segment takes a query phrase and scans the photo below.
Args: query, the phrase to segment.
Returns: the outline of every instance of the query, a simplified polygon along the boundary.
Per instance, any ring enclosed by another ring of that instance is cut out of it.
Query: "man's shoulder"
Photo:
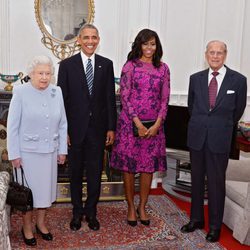
[[[63,64],[67,64],[72,62],[76,60],[80,57],[80,53],[78,53],[61,61],[60,64],[62,63]]]
[[[208,75],[208,69],[204,69],[206,70],[203,70],[196,72],[190,75],[192,76],[189,77],[193,78],[200,77],[204,75]]]
[[[95,54],[96,61],[97,60],[101,61],[99,62],[109,63],[113,63],[112,60],[106,57],[102,56],[98,54]]]
[[[227,72],[232,75],[236,76],[237,78],[244,79],[245,81],[246,77],[247,76],[245,76],[239,72],[230,68],[226,67],[227,68]]]

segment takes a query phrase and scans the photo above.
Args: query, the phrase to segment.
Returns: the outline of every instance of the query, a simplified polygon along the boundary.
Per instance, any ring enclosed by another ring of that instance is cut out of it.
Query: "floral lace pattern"
[[[132,119],[137,116],[141,120],[155,120],[159,117],[165,119],[167,112],[170,90],[170,74],[168,66],[163,62],[159,68],[155,68],[151,63],[145,63],[139,60],[135,61],[136,62],[129,61],[123,66],[120,83],[121,91],[120,89],[122,109],[118,120],[116,136],[111,159],[111,166],[114,168],[133,173],[144,172],[152,173],[156,171],[162,171],[166,170],[165,136],[163,129],[163,122],[159,130],[159,134],[154,137],[146,139],[144,138],[134,137],[132,131]]]

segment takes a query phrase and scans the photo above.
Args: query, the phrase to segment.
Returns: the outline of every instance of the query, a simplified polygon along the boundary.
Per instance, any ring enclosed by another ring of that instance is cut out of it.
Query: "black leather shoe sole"
[[[23,227],[21,231],[23,239],[26,245],[31,246],[36,246],[37,243],[36,238],[32,237],[34,238],[28,239],[26,238],[24,233],[23,229]]]
[[[53,240],[53,236],[50,232],[48,233],[42,233],[36,224],[36,232],[42,236],[42,240],[43,239],[47,241],[52,241]]]
[[[70,223],[70,229],[74,231],[76,231],[80,229],[81,227],[81,223],[82,219],[80,218],[74,218],[74,216]]]
[[[86,216],[85,219],[88,224],[88,227],[92,230],[96,231],[100,229],[100,225],[99,221],[95,218],[97,217],[90,217]]]
[[[219,240],[220,236],[220,230],[210,230],[207,235],[206,238],[207,241],[212,242],[217,242]]]
[[[197,229],[203,229],[204,227],[204,222],[193,222],[191,221],[185,225],[181,228],[181,232],[184,233],[189,233],[195,231]]]

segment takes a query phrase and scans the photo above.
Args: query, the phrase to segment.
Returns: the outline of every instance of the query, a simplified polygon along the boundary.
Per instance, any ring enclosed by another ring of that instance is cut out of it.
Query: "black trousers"
[[[103,165],[104,148],[105,144],[105,137],[98,135],[90,125],[83,141],[80,145],[71,145],[69,151],[69,159],[70,181],[71,198],[71,202],[73,206],[73,216],[80,216],[84,215],[89,216],[96,216],[96,206],[99,199],[100,194],[101,180],[101,176]],[[82,194],[82,186],[84,167],[86,171],[87,187],[87,200],[83,209]]]
[[[229,154],[227,153],[224,154],[212,153],[207,144],[205,144],[203,148],[199,151],[190,149],[191,169],[191,179],[192,183],[191,194],[192,199],[191,210],[191,221],[195,222],[200,221],[204,221],[204,194],[205,176],[207,176],[208,194],[209,223],[210,229],[217,230],[221,228],[223,218],[225,198],[225,174],[228,163]]]

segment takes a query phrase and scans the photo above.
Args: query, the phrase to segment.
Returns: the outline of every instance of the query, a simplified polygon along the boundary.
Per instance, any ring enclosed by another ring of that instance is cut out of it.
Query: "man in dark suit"
[[[73,207],[73,217],[70,223],[71,230],[80,230],[82,218],[84,214],[89,227],[93,230],[98,230],[100,226],[99,222],[96,217],[96,208],[100,193],[104,149],[105,145],[111,145],[114,141],[114,134],[116,123],[116,114],[115,91],[113,65],[112,61],[94,53],[100,40],[97,28],[91,24],[86,24],[79,30],[78,42],[81,46],[81,52],[67,59],[63,60],[60,64],[58,78],[58,85],[62,88],[68,124],[69,163],[70,177],[71,200]],[[82,198],[82,190],[83,168],[86,167],[87,191],[87,199],[83,209]]]
[[[191,75],[190,80],[188,98],[188,108],[191,115],[188,126],[188,133],[187,144],[190,150],[192,190],[192,198],[190,222],[181,228],[182,233],[192,232],[196,229],[200,229],[204,228],[204,214],[203,207],[205,174],[207,176],[208,192],[209,222],[209,231],[206,237],[207,241],[214,242],[219,240],[224,208],[225,194],[225,174],[228,162],[233,130],[243,113],[246,105],[247,87],[247,81],[246,77],[224,65],[227,53],[227,48],[226,44],[220,41],[212,41],[208,43],[205,54],[209,69]]]

